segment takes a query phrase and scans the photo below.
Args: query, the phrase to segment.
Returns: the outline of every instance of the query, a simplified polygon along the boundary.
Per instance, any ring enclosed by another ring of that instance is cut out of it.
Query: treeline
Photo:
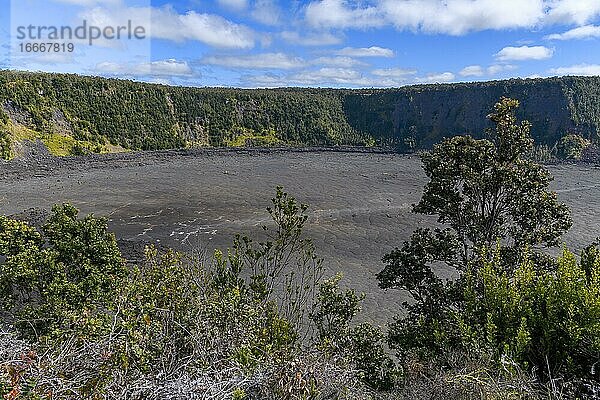
[[[101,143],[109,142],[127,149],[142,150],[164,149],[198,145],[224,146],[242,136],[254,141],[269,137],[273,131],[279,142],[292,145],[367,145],[370,137],[352,128],[347,122],[343,112],[340,93],[332,91],[306,90],[242,90],[236,89],[171,87],[127,81],[70,75],[11,72],[5,71],[0,74],[0,97],[3,113],[39,132],[55,132],[61,130],[79,140]]]
[[[465,133],[480,138],[489,126],[485,118],[490,111],[489,105],[502,95],[520,100],[524,105],[518,116],[533,122],[532,134],[537,143],[552,147],[566,134],[575,134],[596,143],[600,136],[600,77],[572,77],[435,85],[423,85],[381,90],[370,89],[352,90],[287,88],[275,89],[253,89],[172,87],[121,80],[73,75],[0,71],[0,126],[8,119],[42,134],[64,134],[91,145],[112,145],[134,150],[162,149],[201,146],[254,145],[381,145],[407,152],[430,147],[447,137]]]

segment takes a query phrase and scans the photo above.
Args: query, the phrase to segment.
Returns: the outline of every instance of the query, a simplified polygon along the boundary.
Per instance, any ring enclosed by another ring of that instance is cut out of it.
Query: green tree
[[[460,333],[463,348],[477,348],[492,352],[498,360],[505,358],[519,362],[526,367],[533,368],[541,378],[562,378],[569,382],[573,378],[597,380],[596,365],[600,359],[600,326],[598,322],[600,315],[600,254],[595,244],[584,250],[580,262],[566,247],[556,261],[556,270],[549,271],[534,260],[526,258],[511,272],[505,270],[500,261],[500,253],[491,251],[492,257],[484,256],[475,261],[466,275],[464,287],[464,301],[454,313],[456,330]]]
[[[12,142],[10,132],[3,126],[0,121],[0,159],[10,159],[12,154],[11,148]]]
[[[498,242],[505,269],[513,269],[526,250],[557,245],[560,236],[572,225],[569,209],[558,201],[556,194],[548,190],[552,177],[544,167],[526,159],[533,145],[528,121],[518,123],[515,112],[519,104],[517,100],[502,98],[494,107],[494,112],[488,117],[496,127],[488,131],[489,139],[476,140],[468,136],[459,136],[448,139],[422,155],[423,168],[429,179],[419,203],[413,207],[414,212],[436,216],[442,228],[417,230],[407,242],[384,257],[385,268],[377,275],[382,288],[400,288],[408,291],[415,301],[406,307],[409,312],[391,325],[390,336],[391,345],[402,351],[412,348],[439,350],[441,345],[451,345],[454,336],[446,330],[446,320],[462,295],[461,287],[465,270],[481,248],[494,248]],[[445,265],[459,274],[458,279],[449,281],[440,278],[432,267]]]
[[[283,316],[299,330],[306,326],[308,309],[314,301],[323,274],[322,261],[316,254],[313,242],[302,233],[307,219],[307,205],[298,203],[294,197],[283,191],[283,187],[279,186],[267,210],[274,224],[262,226],[267,240],[257,242],[246,236],[238,235],[234,243],[234,252],[240,256],[243,268],[251,273],[250,286],[259,297],[266,301],[272,300],[276,302]]]
[[[333,278],[325,280],[320,284],[318,297],[314,309],[311,314],[311,320],[316,324],[318,337],[324,345],[335,350],[343,348],[347,345],[348,336],[347,335],[352,320],[360,310],[360,303],[364,298],[365,294],[357,295],[354,290],[349,289],[344,292],[340,291],[338,285],[343,275],[339,274]]]
[[[568,134],[561,138],[557,144],[557,149],[558,157],[563,159],[572,160],[579,160],[582,156],[583,151],[592,143],[583,137],[579,135],[573,134]]]
[[[4,259],[0,266],[0,303],[4,316],[18,327],[23,336],[32,337],[49,334],[59,335],[65,330],[79,329],[91,332],[102,327],[102,317],[96,318],[97,311],[108,306],[113,302],[122,279],[126,274],[126,269],[113,233],[108,232],[106,219],[90,215],[78,219],[78,210],[68,204],[54,206],[50,217],[40,232],[23,222],[12,220],[4,216],[0,217],[0,254]]]
[[[380,328],[364,322],[352,328],[351,323],[360,310],[360,303],[364,298],[365,294],[357,295],[353,289],[341,290],[338,285],[343,275],[339,274],[332,278],[325,280],[320,284],[317,299],[310,317],[316,326],[320,346],[327,352],[344,357],[350,365],[358,371],[358,375],[361,380],[372,388],[378,390],[389,390],[394,388],[399,376],[399,370],[384,348],[384,335]]]

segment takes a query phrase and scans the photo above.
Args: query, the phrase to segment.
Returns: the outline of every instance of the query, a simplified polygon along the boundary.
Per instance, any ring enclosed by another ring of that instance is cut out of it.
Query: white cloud
[[[496,64],[489,66],[486,70],[488,74],[489,75],[493,76],[506,71],[514,70],[518,67],[517,66],[509,64]]]
[[[244,25],[234,23],[218,15],[199,13],[191,11],[184,14],[180,14],[170,7],[154,8],[146,7],[110,8],[97,7],[83,13],[82,17],[86,19],[88,23],[100,26],[126,26],[129,19],[137,25],[144,25],[149,36],[161,39],[166,39],[179,42],[189,40],[202,42],[213,47],[221,48],[245,49],[254,47],[255,34],[252,30]]]
[[[576,75],[593,76],[600,75],[600,64],[579,64],[574,66],[554,68],[550,70],[550,73],[556,75]]]
[[[505,29],[535,26],[543,20],[545,7],[543,0],[416,0],[381,0],[374,6],[351,5],[356,3],[343,0],[315,0],[306,7],[305,17],[310,25],[333,28],[368,28],[392,25],[398,29],[458,35],[473,31],[492,29]]]
[[[133,27],[143,27],[143,39],[147,39],[151,37],[150,28],[152,26],[151,9],[143,7],[137,8],[131,8],[118,6],[112,7],[98,6],[86,9],[78,13],[78,17],[89,25],[93,25],[99,27],[112,27],[115,29],[120,26],[127,26],[130,20]],[[127,40],[100,38],[92,42],[94,46],[116,49],[129,52],[128,56],[132,56],[130,46],[145,46],[145,52],[150,52],[150,44],[149,40],[138,40],[127,44]],[[70,40],[77,44],[90,44],[89,39],[80,39],[74,38]],[[121,38],[127,38],[130,36],[126,33],[121,33]],[[79,21],[76,26],[83,25]]]
[[[443,73],[435,74],[431,74],[424,77],[416,78],[415,81],[419,83],[441,83],[453,81],[455,79],[455,75],[453,73],[449,72],[445,72]]]
[[[242,11],[248,7],[248,0],[217,0],[218,3],[223,7],[231,9],[238,11]]]
[[[596,0],[547,0],[545,2],[549,9],[547,17],[547,23],[553,23],[570,24],[583,25],[590,22],[596,17],[600,16],[600,1]]]
[[[266,74],[262,75],[246,75],[242,77],[242,81],[246,83],[247,86],[252,87],[280,87],[289,86],[289,83],[285,81],[283,77],[277,75],[271,74]]]
[[[330,68],[326,67],[315,71],[307,71],[298,73],[292,76],[293,81],[309,84],[317,84],[323,82],[348,83],[356,81],[362,78],[362,74],[358,71],[352,69],[342,68]]]
[[[276,0],[254,0],[252,3],[252,7],[250,0],[217,0],[217,1],[221,7],[241,13],[240,12],[246,11],[250,8],[249,13],[250,17],[261,24],[273,26],[279,25],[281,23],[282,15],[281,11],[276,2]]]
[[[450,0],[443,1],[435,0],[407,0],[403,1],[391,0],[382,0],[380,7],[390,23],[400,30],[406,29],[431,33],[441,33],[453,35],[461,35],[473,31],[509,29],[535,26],[540,22],[544,14],[543,0]]]
[[[339,28],[359,28],[380,27],[385,25],[385,21],[380,12],[377,8],[372,6],[351,8],[347,6],[347,1],[343,0],[321,0],[315,1],[308,4],[305,11],[306,19],[309,24],[314,27]]]
[[[40,65],[42,64],[46,66],[50,65],[67,64],[76,63],[76,58],[74,53],[64,52],[59,52],[19,53],[14,52],[9,62],[8,59],[6,65],[10,65],[12,67],[17,67],[27,69],[35,70],[34,65]]]
[[[173,85],[173,83],[170,79],[164,78],[152,78],[147,81],[147,82],[161,85]]]
[[[189,76],[193,75],[193,71],[186,61],[179,61],[172,59],[168,59],[170,60],[155,61],[145,64],[144,67],[148,70],[150,75],[155,76]]]
[[[333,45],[341,43],[342,39],[330,33],[316,33],[302,34],[302,35],[297,32],[291,31],[285,31],[281,33],[281,37],[286,41],[290,43],[299,45],[304,46],[322,46]]]
[[[103,73],[108,73],[113,74],[122,73],[126,68],[126,66],[113,62],[102,62],[96,65],[96,70]]]
[[[396,79],[391,78],[367,76],[358,70],[347,68],[321,68],[316,70],[308,70],[281,76],[281,75],[268,74],[255,76],[247,76],[242,79],[252,87],[281,87],[293,85],[308,86],[363,87],[397,87],[407,83],[404,78]]]
[[[54,0],[54,2],[63,3],[81,6],[86,6],[86,7],[103,4],[112,5],[117,5],[122,4],[122,0]]]
[[[596,38],[600,38],[600,26],[591,25],[587,25],[572,29],[563,33],[557,34],[553,34],[546,36],[546,39],[553,40],[566,40],[581,39]]]
[[[376,69],[371,72],[374,76],[389,78],[398,78],[403,79],[408,76],[416,74],[417,70],[398,68],[390,68],[388,69]]]
[[[492,77],[497,75],[502,72],[513,70],[517,68],[515,65],[507,64],[494,64],[485,68],[479,65],[471,65],[464,68],[458,74],[464,77],[481,77],[486,75]]]
[[[460,75],[466,77],[480,77],[484,75],[484,70],[481,66],[477,65],[472,65],[464,68],[459,72]]]
[[[358,57],[382,57],[389,58],[394,57],[394,51],[390,49],[373,46],[366,48],[359,48],[347,47],[338,51],[334,54],[341,56]]]
[[[315,65],[319,65],[339,67],[344,67],[344,68],[356,66],[363,66],[368,65],[361,61],[354,59],[350,57],[344,57],[338,56],[340,57],[320,57],[310,62]]]
[[[278,7],[273,0],[256,0],[251,15],[253,19],[265,25],[275,26],[280,24],[282,16],[281,11]]]
[[[122,64],[111,62],[103,62],[96,65],[95,71],[100,73],[123,76],[123,75],[147,77],[190,77],[195,74],[187,62],[170,59],[136,64]]]
[[[363,29],[386,26],[393,26],[400,30],[404,30],[455,35],[462,35],[473,31],[533,28],[553,24],[571,24],[582,25],[590,22],[600,15],[600,1],[596,0],[426,0],[380,0],[372,2],[343,0],[312,0],[305,9],[305,18],[311,26],[343,29],[352,28]]]
[[[250,48],[254,46],[254,35],[252,31],[245,26],[234,23],[216,15],[208,14],[201,14],[191,11],[183,15],[176,14],[170,9],[160,9],[152,14],[152,36],[175,40],[180,39],[196,40],[218,48]]]
[[[263,53],[259,54],[236,56],[229,55],[217,56],[219,55],[205,57],[200,61],[206,64],[232,68],[261,69],[273,69],[290,70],[303,68],[311,65],[327,67],[335,67],[338,69],[347,69],[352,67],[369,65],[361,61],[348,57],[336,56],[338,57],[319,57],[312,60],[307,60],[282,53]],[[324,71],[331,71],[335,68],[325,68]]]
[[[549,48],[542,46],[532,46],[510,47],[510,46],[502,49],[495,55],[498,60],[503,61],[510,61],[537,60],[541,60],[550,58],[553,54],[553,50]]]
[[[283,53],[264,53],[260,54],[235,56],[207,56],[200,61],[206,64],[234,68],[261,69],[294,69],[303,67],[307,64],[302,58],[292,57]]]

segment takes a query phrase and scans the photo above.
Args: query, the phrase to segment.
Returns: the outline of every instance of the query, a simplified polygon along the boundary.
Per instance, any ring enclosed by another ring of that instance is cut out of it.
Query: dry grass
[[[0,388],[5,390],[5,399],[27,398],[32,394],[49,399],[79,399],[83,398],[122,399],[212,399],[341,399],[364,400],[378,398],[375,394],[358,381],[355,371],[317,351],[301,353],[291,361],[280,364],[275,363],[264,365],[250,372],[224,359],[220,366],[215,364],[204,368],[192,368],[188,360],[180,360],[180,365],[175,369],[159,367],[149,373],[112,367],[110,335],[99,341],[79,343],[75,340],[67,340],[59,347],[44,352],[18,339],[12,332],[1,332],[0,337]]]

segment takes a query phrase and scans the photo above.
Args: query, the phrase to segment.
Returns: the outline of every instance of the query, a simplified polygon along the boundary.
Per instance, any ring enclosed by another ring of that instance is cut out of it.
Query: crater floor
[[[119,238],[143,242],[157,242],[180,250],[221,248],[229,246],[236,232],[258,236],[269,217],[266,211],[277,185],[283,185],[286,191],[310,206],[306,234],[314,239],[318,252],[324,259],[327,274],[344,273],[344,284],[367,294],[363,307],[364,318],[383,324],[398,311],[404,296],[400,291],[383,291],[378,288],[375,274],[382,269],[381,257],[408,238],[415,227],[433,224],[433,218],[411,213],[411,204],[418,202],[426,178],[417,157],[387,154],[340,152],[202,152],[198,153],[160,152],[98,157],[90,159],[76,158],[51,161],[46,164],[0,164],[0,212],[11,215],[32,207],[48,209],[55,203],[70,202],[83,212],[109,217],[110,228]],[[571,248],[580,249],[600,235],[600,168],[583,165],[559,165],[549,167],[555,177],[554,188],[573,211],[574,227],[563,239]]]

